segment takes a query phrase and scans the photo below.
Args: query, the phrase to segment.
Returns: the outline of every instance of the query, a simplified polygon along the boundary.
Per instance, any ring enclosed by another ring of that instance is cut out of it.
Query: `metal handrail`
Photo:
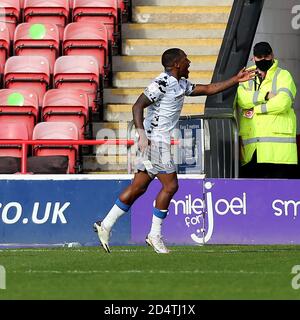
[[[233,176],[234,178],[238,178],[239,174],[239,136],[238,125],[237,120],[233,114],[229,113],[225,113],[221,114],[210,114],[209,115],[205,114],[201,115],[185,116],[181,117],[181,119],[193,119],[214,120],[231,120],[231,122],[233,129],[233,153],[234,171]]]
[[[116,139],[82,140],[63,140],[61,139],[57,140],[53,139],[45,140],[5,140],[1,139],[0,142],[0,149],[2,145],[18,145],[22,148],[21,161],[21,174],[27,174],[27,161],[28,145],[36,145],[59,146],[66,146],[68,147],[82,145],[104,145],[102,144],[111,145],[130,145],[134,144],[134,140],[120,139]]]
[[[132,170],[131,163],[131,148],[132,146],[127,145],[127,170],[128,174],[130,174]],[[131,133],[134,126],[134,122],[133,120],[128,123],[127,132],[127,139],[128,141],[131,137]]]
[[[40,140],[22,140],[18,139],[12,140],[8,140],[0,139],[0,149],[2,145],[8,146],[12,146],[12,145],[16,146],[21,147],[22,151],[21,160],[21,174],[27,174],[27,158],[28,146],[30,145],[35,146],[33,145],[46,146],[61,146],[70,147],[82,145],[87,145],[91,146],[100,145],[120,145],[131,146],[135,144],[135,140],[131,139],[110,139],[88,140],[51,139],[47,140],[46,139]],[[177,144],[177,141],[172,140],[172,144]]]

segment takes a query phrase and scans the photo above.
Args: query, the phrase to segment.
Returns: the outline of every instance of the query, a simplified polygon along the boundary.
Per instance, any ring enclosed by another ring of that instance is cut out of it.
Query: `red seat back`
[[[104,75],[108,60],[108,45],[107,30],[105,25],[103,24],[92,22],[77,22],[75,23],[71,23],[66,26],[64,33],[63,45],[63,49],[64,55],[83,55],[94,56],[97,60],[99,67],[100,74]]]
[[[1,65],[0,63],[0,86],[3,87],[3,77],[4,69],[4,65]]]
[[[14,48],[15,54],[20,56],[23,55],[35,55],[47,57],[49,61],[51,74],[53,72],[54,64],[56,59],[59,55],[59,32],[58,27],[54,24],[48,24],[24,23],[18,25],[15,32],[14,41]]]
[[[9,140],[10,142],[13,140],[28,140],[29,136],[28,137],[28,132],[26,124],[18,122],[6,122],[0,125],[0,140]],[[22,154],[21,145],[0,145],[0,156],[4,156],[15,157],[21,158]]]
[[[54,71],[54,87],[58,89],[71,89],[84,90],[88,94],[89,98],[89,105],[93,110],[97,110],[97,105],[95,101],[98,97],[99,83],[99,67],[97,61],[94,57],[90,56],[62,56],[56,60]]]
[[[122,12],[126,9],[126,6],[124,0],[120,0],[116,1],[118,2],[118,8],[120,8]]]
[[[17,122],[25,124],[27,126],[28,136],[31,139],[34,126],[38,121],[39,115],[38,98],[35,92],[23,90],[6,89],[2,89],[0,92],[0,126],[7,122]]]
[[[88,95],[82,90],[54,89],[50,90],[45,94],[42,109],[42,120],[47,122],[51,121],[54,122],[69,121],[74,123],[77,127],[79,134],[79,139],[85,139],[85,125],[89,122],[89,118]]]
[[[62,40],[64,27],[68,24],[69,10],[69,0],[50,0],[52,1],[44,0],[25,0],[24,5],[24,21],[34,23],[53,23],[57,25],[59,29],[60,34],[60,38]]]
[[[113,43],[118,42],[114,35],[116,33],[118,25],[118,5],[117,0],[100,0],[102,1],[94,0],[74,0],[73,17],[73,22],[86,21],[92,21],[105,24],[107,28],[108,32],[108,39],[112,41]]]
[[[47,89],[50,83],[50,71],[49,62],[47,58],[40,56],[13,56],[8,59],[5,66],[4,75],[4,80],[5,88],[12,89],[26,89],[31,91],[35,91],[38,96],[40,106],[42,103],[43,96]]]
[[[19,0],[1,0],[0,3],[0,20],[5,22],[9,32],[11,40],[12,38],[13,40],[14,33],[16,26],[20,20],[20,4]]]
[[[10,44],[10,39],[9,30],[6,24],[0,24],[0,65],[3,66],[4,66],[6,61],[9,56]],[[0,18],[1,20],[1,16]]]
[[[72,9],[73,9],[74,1],[75,0],[69,0],[69,8]]]

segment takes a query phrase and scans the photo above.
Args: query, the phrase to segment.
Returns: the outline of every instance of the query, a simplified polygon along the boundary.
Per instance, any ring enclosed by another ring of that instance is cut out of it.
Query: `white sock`
[[[110,211],[106,216],[102,222],[102,224],[107,231],[110,231],[118,219],[128,211],[123,210],[118,206],[115,204]]]
[[[152,223],[151,229],[149,234],[152,236],[161,236],[162,224],[164,220],[164,219],[158,217],[154,215],[153,214]],[[167,210],[164,211],[167,212]]]

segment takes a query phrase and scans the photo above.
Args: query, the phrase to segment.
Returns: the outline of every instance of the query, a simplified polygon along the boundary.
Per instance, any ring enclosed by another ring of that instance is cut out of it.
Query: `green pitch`
[[[292,288],[292,280],[296,275],[291,273],[293,266],[300,265],[300,246],[220,246],[208,245],[201,247],[194,246],[184,247],[170,247],[172,253],[168,255],[157,255],[149,247],[112,247],[112,254],[106,254],[98,247],[85,248],[37,249],[11,250],[0,250],[0,264],[6,269],[6,290],[0,290],[0,299],[117,299],[132,300],[145,299],[176,299],[300,299],[300,289],[296,290]],[[293,282],[300,285],[300,279]]]

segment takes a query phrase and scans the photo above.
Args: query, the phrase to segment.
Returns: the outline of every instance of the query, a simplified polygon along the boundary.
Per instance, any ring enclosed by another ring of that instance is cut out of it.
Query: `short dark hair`
[[[181,49],[177,48],[172,48],[165,51],[162,56],[162,64],[165,68],[172,67],[176,61],[177,60],[182,56],[184,52]]]
[[[253,55],[257,57],[266,56],[270,55],[273,51],[269,43],[267,42],[258,42],[260,43],[256,43],[253,49]]]

